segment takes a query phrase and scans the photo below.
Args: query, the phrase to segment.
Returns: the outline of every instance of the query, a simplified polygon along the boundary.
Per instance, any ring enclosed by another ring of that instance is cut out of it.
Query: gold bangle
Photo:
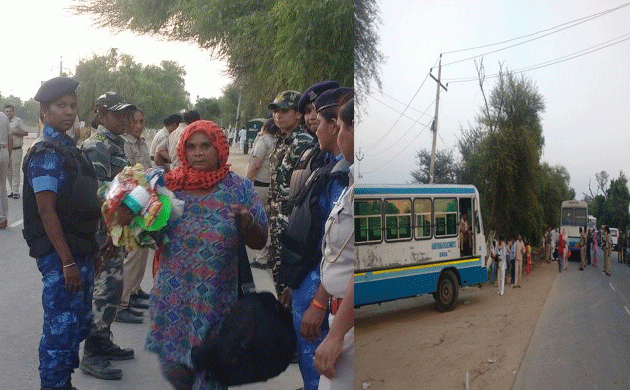
[[[63,268],[68,268],[77,264],[74,262],[71,263],[65,264],[64,263]]]
[[[315,299],[314,298],[311,302],[311,305],[318,309],[325,311],[326,311],[326,307],[321,303]]]

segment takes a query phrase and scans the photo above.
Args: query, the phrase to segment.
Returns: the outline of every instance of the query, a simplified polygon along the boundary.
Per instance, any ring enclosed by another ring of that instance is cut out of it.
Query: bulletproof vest
[[[92,165],[82,151],[73,146],[62,146],[46,138],[40,138],[31,148],[25,157],[22,169],[24,173],[23,196],[23,212],[24,224],[23,235],[29,247],[29,255],[36,258],[45,255],[54,250],[53,246],[47,235],[38,209],[34,190],[27,179],[26,171],[32,154],[46,150],[62,155],[65,159],[63,167],[68,176],[67,184],[57,192],[56,210],[66,240],[72,253],[82,255],[96,252],[97,247],[95,235],[100,217],[100,202],[97,196],[98,182]]]
[[[279,276],[279,282],[293,288],[297,288],[305,276],[322,257],[321,244],[324,228],[320,222],[319,214],[321,213],[319,203],[319,195],[330,190],[333,180],[339,180],[342,186],[346,187],[349,183],[348,173],[341,171],[332,172],[338,161],[333,161],[328,164],[317,169],[306,181],[300,191],[292,201],[294,206],[289,218],[288,226],[281,238],[283,244],[282,251],[280,256],[282,260]]]
[[[304,188],[306,182],[316,170],[324,166],[328,161],[327,156],[328,154],[320,149],[317,139],[315,139],[314,144],[308,147],[302,154],[292,172],[289,191],[289,200],[284,206],[284,214],[289,216],[299,192]]]

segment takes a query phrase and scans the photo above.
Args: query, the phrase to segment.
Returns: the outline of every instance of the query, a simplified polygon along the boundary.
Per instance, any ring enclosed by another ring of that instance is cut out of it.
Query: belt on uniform
[[[343,298],[331,297],[330,302],[330,307],[331,313],[332,315],[336,315],[343,300]]]
[[[22,149],[22,146],[16,146],[18,147],[13,147],[12,150],[17,150]]]
[[[270,185],[270,183],[261,182],[256,180],[254,180],[254,186],[259,187],[269,187]]]

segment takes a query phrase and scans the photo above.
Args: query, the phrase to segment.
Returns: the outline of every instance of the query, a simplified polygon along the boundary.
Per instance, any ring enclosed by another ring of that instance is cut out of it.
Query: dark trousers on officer
[[[79,366],[79,344],[87,337],[92,319],[92,312],[93,266],[91,257],[75,256],[75,262],[79,268],[83,283],[83,288],[77,292],[72,292],[66,289],[61,260],[55,251],[37,259],[37,265],[42,275],[43,285],[42,300],[44,316],[43,323],[43,330],[39,346],[39,369],[42,388],[62,388],[70,384],[70,376],[74,369]]]

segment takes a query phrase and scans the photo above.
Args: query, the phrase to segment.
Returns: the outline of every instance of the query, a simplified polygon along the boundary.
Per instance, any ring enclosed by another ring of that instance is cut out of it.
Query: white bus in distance
[[[588,219],[587,221],[588,206],[585,201],[568,200],[561,203],[561,233],[563,228],[567,234],[568,242],[568,246],[569,250],[579,252],[579,245],[580,239],[579,228],[585,229],[587,227]],[[569,259],[579,261],[579,256],[573,256]]]
[[[460,287],[481,284],[487,280],[486,257],[487,253],[477,189],[471,185],[416,185],[399,186],[371,186],[363,185],[355,186],[354,212],[355,228],[355,307],[430,293],[434,295],[439,311],[449,311],[455,307]],[[461,222],[465,214],[468,223]]]

